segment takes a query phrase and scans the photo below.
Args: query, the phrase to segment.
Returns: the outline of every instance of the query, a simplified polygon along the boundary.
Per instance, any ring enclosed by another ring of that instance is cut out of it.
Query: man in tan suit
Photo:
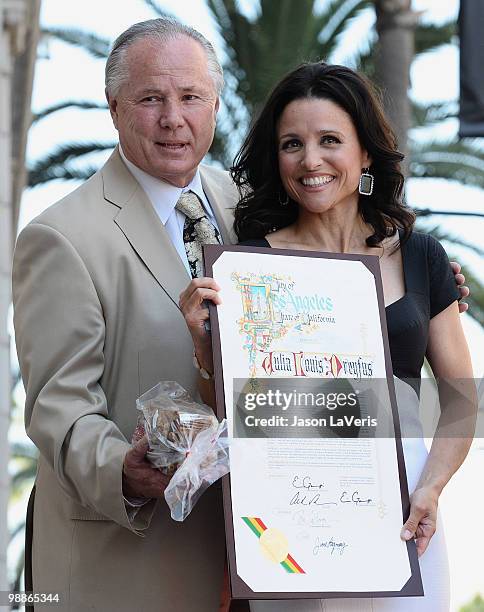
[[[211,45],[197,32],[170,20],[159,19],[134,25],[116,40],[106,67],[106,93],[120,144],[100,171],[68,196],[44,212],[23,230],[16,245],[13,275],[16,341],[26,393],[26,429],[40,452],[33,508],[32,577],[34,592],[60,593],[59,611],[213,612],[219,609],[225,550],[220,486],[208,489],[184,523],[173,522],[162,494],[168,480],[147,462],[145,440],[132,449],[129,441],[137,421],[136,398],[161,380],[176,380],[194,395],[199,374],[193,364],[192,341],[178,306],[179,295],[192,278],[184,240],[187,218],[177,207],[182,193],[190,192],[203,207],[204,218],[225,243],[233,241],[231,211],[238,197],[227,173],[199,164],[212,143],[223,77]]]

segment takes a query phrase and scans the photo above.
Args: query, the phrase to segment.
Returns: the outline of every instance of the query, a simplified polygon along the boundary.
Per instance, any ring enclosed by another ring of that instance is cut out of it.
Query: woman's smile
[[[300,180],[301,184],[305,187],[307,191],[318,191],[325,187],[334,181],[335,177],[331,175],[312,175],[310,176],[303,176]]]

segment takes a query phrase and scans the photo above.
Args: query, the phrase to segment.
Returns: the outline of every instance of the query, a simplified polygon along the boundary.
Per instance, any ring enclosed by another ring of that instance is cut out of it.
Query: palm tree
[[[404,169],[413,176],[428,177],[443,176],[460,180],[460,182],[483,186],[483,177],[484,164],[481,151],[473,144],[458,141],[445,143],[429,142],[422,144],[415,142],[408,143],[408,134],[411,127],[416,124],[421,126],[429,123],[432,117],[438,120],[450,116],[443,104],[437,104],[425,109],[415,106],[412,114],[412,106],[408,93],[410,85],[410,69],[416,49],[427,48],[420,35],[417,39],[419,14],[412,10],[411,0],[375,0],[376,18],[376,29],[378,33],[377,51],[375,55],[376,63],[376,77],[379,82],[385,84],[383,91],[386,111],[394,127],[401,150],[408,156],[410,153],[410,166],[406,165]],[[466,271],[468,283],[471,287],[472,293],[469,299],[472,315],[480,324],[484,326],[484,288],[471,272]],[[483,257],[483,250],[447,233],[442,232],[438,226],[429,231],[437,238],[452,245],[464,245]],[[454,33],[453,24],[447,24],[443,31],[433,27],[427,28],[424,40],[439,44]],[[430,210],[420,211],[421,216],[432,214]]]
[[[315,0],[301,0],[296,3],[289,0],[281,0],[276,3],[266,0],[261,0],[256,20],[249,19],[232,0],[207,0],[207,4],[225,44],[227,58],[224,64],[225,73],[230,75],[223,100],[228,111],[227,116],[219,123],[216,142],[230,143],[225,148],[224,162],[229,165],[232,159],[233,139],[230,135],[237,134],[238,143],[251,120],[257,114],[269,91],[282,76],[302,62],[330,58],[338,43],[338,37],[346,28],[349,21],[371,6],[370,0],[330,0],[321,13],[315,14]],[[243,105],[244,113],[237,112],[240,101]]]
[[[357,51],[346,63],[360,69],[381,84],[388,112],[398,136],[400,148],[409,151],[408,176],[453,179],[469,185],[484,186],[484,153],[475,141],[435,142],[407,142],[408,127],[427,125],[443,120],[451,114],[450,103],[442,103],[424,107],[410,103],[408,96],[409,70],[413,57],[430,51],[450,42],[457,25],[452,21],[439,26],[419,24],[418,15],[411,11],[411,0],[328,0],[320,13],[315,12],[316,0],[278,0],[259,0],[255,17],[248,18],[235,0],[206,0],[208,8],[214,19],[225,46],[224,66],[227,84],[222,100],[223,111],[220,115],[215,139],[210,152],[210,157],[228,167],[251,119],[256,114],[271,87],[289,70],[304,60],[331,59],[337,49],[340,35],[364,12],[376,10],[376,29],[372,31],[365,46]],[[76,161],[91,152],[114,148],[114,143],[67,143],[34,164],[30,174],[30,184],[35,185],[53,178],[84,179],[94,172],[94,167],[79,166]],[[106,57],[110,41],[78,30],[50,29],[47,33],[66,42],[80,46],[94,57]],[[471,315],[481,322],[484,318],[484,303],[473,298],[482,295],[480,284],[471,279],[471,287],[473,295]],[[62,108],[73,106],[86,109],[103,107],[86,101],[68,101],[45,110],[36,120]],[[158,16],[167,15],[154,0],[144,0]],[[427,209],[422,214],[430,214]]]
[[[408,157],[407,142],[407,135],[412,125],[411,105],[408,93],[410,86],[410,67],[415,54],[415,32],[418,22],[418,14],[412,11],[411,0],[375,0],[376,18],[376,28],[378,36],[376,59],[376,74],[378,82],[386,84],[383,90],[385,108],[388,116],[395,130],[400,150]]]
[[[234,0],[207,0],[207,5],[224,40],[227,57],[224,64],[228,84],[222,101],[226,112],[221,115],[215,140],[210,155],[225,165],[229,165],[251,118],[255,115],[271,87],[289,70],[302,61],[321,58],[330,60],[338,46],[339,37],[354,19],[375,6],[373,0],[328,0],[322,12],[314,14],[315,0],[281,0],[276,3],[270,0],[260,0],[256,19],[249,19]],[[396,104],[407,105],[408,78],[392,79],[398,64],[409,65],[413,45],[417,56],[449,43],[457,29],[454,21],[439,26],[418,24],[411,10],[408,17],[401,8],[402,0],[374,0],[378,11],[377,28],[381,36],[380,53],[376,52],[378,39],[376,30],[370,33],[367,46],[347,62],[385,84],[383,91],[394,92],[386,95],[387,109],[399,136],[400,147],[405,150],[408,127],[418,119],[420,125],[447,118],[445,102],[425,108],[414,104],[412,119],[408,109],[403,112]],[[480,186],[484,184],[484,157],[482,151],[470,140],[463,143],[452,143],[452,161],[442,153],[449,152],[449,143],[431,143],[427,143],[423,149],[412,143],[411,176],[448,178],[455,179],[455,165],[466,171],[464,182]],[[56,178],[84,179],[94,171],[94,167],[80,168],[71,162],[92,152],[113,148],[115,142],[63,145],[33,165],[30,176],[31,186]],[[94,58],[106,58],[111,44],[107,39],[76,29],[47,28],[45,34],[82,48]],[[416,22],[414,35],[407,27],[407,38],[415,39],[414,46],[408,39],[405,45],[407,49],[405,61],[400,57],[400,46],[391,43],[392,37],[401,35],[397,26],[409,18]],[[108,108],[104,104],[71,100],[46,109],[35,117],[35,121],[68,107],[91,109]],[[169,15],[153,0],[143,0],[159,16]],[[427,159],[431,159],[432,168],[426,169]],[[403,0],[409,6],[411,0]]]
[[[229,75],[238,75],[235,81],[225,94],[224,100],[229,99],[229,121],[221,122],[217,134],[219,142],[231,142],[230,137],[240,131],[240,124],[232,118],[237,116],[230,107],[233,98],[242,100],[249,120],[256,113],[268,91],[287,71],[304,60],[330,59],[337,47],[339,34],[343,33],[350,21],[366,10],[376,8],[376,30],[366,49],[356,54],[352,61],[353,65],[375,79],[381,88],[385,107],[396,133],[400,148],[411,162],[404,170],[411,176],[456,179],[465,184],[484,186],[484,152],[472,141],[446,143],[430,142],[422,144],[408,140],[409,129],[414,125],[424,126],[450,117],[449,105],[443,103],[424,108],[411,102],[408,94],[410,66],[415,56],[428,52],[450,42],[457,26],[452,21],[439,26],[419,24],[418,14],[411,10],[411,0],[331,0],[317,16],[314,10],[315,1],[307,0],[295,3],[290,0],[282,0],[275,6],[271,0],[260,0],[260,9],[255,20],[249,20],[232,0],[206,0],[226,45],[227,58],[224,68]],[[471,288],[470,314],[484,326],[484,289],[474,274],[466,271],[467,281]],[[464,244],[462,240],[434,228],[432,233],[449,244]],[[484,256],[483,251],[465,242],[464,245]],[[422,217],[433,213],[428,210],[421,210]]]
[[[484,612],[484,598],[480,595],[476,595],[473,600],[469,603],[465,605],[460,608],[459,612]]]

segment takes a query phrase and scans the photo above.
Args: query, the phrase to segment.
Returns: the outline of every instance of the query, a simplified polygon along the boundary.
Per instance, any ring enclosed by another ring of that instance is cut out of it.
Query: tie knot
[[[189,191],[182,193],[176,204],[176,209],[183,213],[187,217],[192,220],[196,220],[206,216],[206,214],[204,210],[201,202],[198,196],[192,191]]]

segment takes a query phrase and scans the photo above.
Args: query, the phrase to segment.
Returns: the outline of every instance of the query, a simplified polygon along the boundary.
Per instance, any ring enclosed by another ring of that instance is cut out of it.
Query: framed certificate
[[[237,246],[204,246],[205,270],[220,285],[222,304],[216,308],[210,305],[218,416],[227,418],[230,441],[230,474],[223,483],[227,546],[232,594],[235,599],[298,599],[309,598],[414,596],[423,594],[415,543],[402,541],[399,534],[409,511],[409,499],[390,356],[378,257]]]

